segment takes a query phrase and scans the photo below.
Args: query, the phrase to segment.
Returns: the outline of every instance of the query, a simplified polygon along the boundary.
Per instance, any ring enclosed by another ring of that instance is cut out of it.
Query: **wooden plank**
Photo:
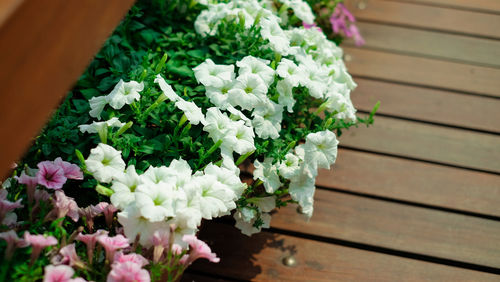
[[[364,126],[351,130],[346,131],[340,138],[340,145],[350,148],[360,149],[389,154],[454,165],[462,167],[500,173],[500,136],[450,128],[379,116],[377,116],[374,126],[368,128]]]
[[[378,100],[382,102],[378,112],[384,114],[418,120],[454,126],[500,133],[500,100],[495,98],[483,97],[469,95],[465,95],[452,92],[396,84],[367,79],[355,78],[358,86],[351,96],[354,104],[359,110],[370,111]]]
[[[482,36],[493,38],[500,38],[500,29],[497,27],[500,26],[500,16],[495,14],[487,14],[479,12],[468,11],[415,4],[389,1],[375,0],[358,0],[346,2],[347,6],[354,14],[357,19],[407,26],[457,33]],[[358,2],[363,2],[363,5],[359,5]]]
[[[13,162],[19,159],[31,140],[47,121],[51,113],[84,70],[91,59],[134,2],[133,0],[111,0],[107,1],[93,0],[79,1],[53,0],[51,1],[23,1],[0,28],[0,84],[2,88],[0,118],[1,129],[0,148],[0,179],[6,174]]]
[[[363,49],[345,47],[343,51],[350,56],[347,63],[350,74],[373,78],[440,88],[446,89],[486,95],[500,97],[500,69],[465,64],[411,56],[394,54],[378,51]]]
[[[367,153],[346,149],[339,149],[337,161],[331,170],[320,170],[315,184],[324,187],[330,187],[354,192],[441,207],[494,216],[500,216],[500,208],[498,204],[500,197],[500,176],[491,174],[438,165]]]
[[[439,32],[421,30],[374,23],[358,22],[357,25],[366,42],[363,47],[389,51],[395,51],[418,55],[434,57],[462,62],[495,67],[500,67],[500,42],[496,40],[477,38],[467,36],[450,34]],[[353,47],[354,41],[350,39],[345,42]]]
[[[466,9],[469,10],[477,10],[483,12],[496,13],[500,13],[500,2],[497,0],[473,0],[475,1],[467,0],[395,0],[397,1],[415,3],[446,7]]]
[[[216,278],[200,274],[190,273],[188,268],[187,272],[183,273],[181,280],[183,282],[228,282],[232,280],[228,280],[220,278]]]
[[[201,231],[201,238],[210,241],[211,247],[221,258],[221,262],[217,264],[210,263],[201,260],[195,263],[191,268],[213,273],[221,273],[232,278],[256,281],[432,281],[459,281],[476,280],[487,281],[497,279],[494,275],[394,256],[330,244],[289,236],[266,232],[262,232],[251,237],[243,235],[233,227],[226,225],[214,223],[209,223],[207,228]],[[298,263],[294,267],[283,266],[282,259],[292,254]],[[304,222],[302,227],[306,228],[310,225]]]
[[[295,207],[289,207],[282,209],[273,216],[271,223],[272,227],[331,238],[335,238],[365,244],[452,260],[493,267],[498,267],[500,263],[500,244],[500,222],[440,211],[377,200],[324,190],[317,190],[314,203],[315,211],[309,222],[304,216],[298,216]]]

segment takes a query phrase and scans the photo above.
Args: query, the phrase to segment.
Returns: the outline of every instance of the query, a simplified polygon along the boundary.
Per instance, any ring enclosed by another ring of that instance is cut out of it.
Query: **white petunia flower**
[[[287,153],[284,160],[279,164],[278,169],[280,175],[287,179],[291,179],[297,176],[300,172],[300,158],[294,154],[292,153]]]
[[[162,221],[167,218],[175,215],[174,208],[174,202],[178,196],[174,190],[174,182],[159,182],[158,184],[148,183],[140,184],[135,191],[135,204],[140,211],[141,215],[152,222]]]
[[[100,143],[96,148],[92,149],[89,156],[85,162],[87,169],[94,177],[97,181],[104,183],[110,183],[114,176],[120,175],[124,172],[125,168],[125,163],[122,159],[121,152],[106,144]]]
[[[144,85],[142,81],[141,83],[135,81],[125,82],[122,80],[120,80],[112,91],[108,96],[109,105],[115,109],[120,109],[126,104],[130,104],[134,102],[134,100],[139,101],[140,97],[139,91],[140,92],[144,89]]]
[[[205,125],[203,128],[203,130],[209,133],[209,137],[214,141],[214,143],[221,139],[225,136],[227,131],[231,128],[232,122],[228,116],[224,113],[222,113],[219,109],[215,107],[210,107],[207,111],[205,119],[206,121]]]
[[[157,184],[161,182],[170,183],[172,180],[172,175],[171,171],[168,167],[164,166],[156,167],[151,166],[140,176],[141,180],[141,183],[148,183]]]
[[[226,110],[229,112],[230,112],[231,116],[230,115],[231,120],[237,120],[235,121],[242,120],[243,120],[247,126],[251,126],[251,120],[244,114],[243,113],[232,106],[228,106]]]
[[[221,149],[229,151],[234,151],[241,155],[251,152],[255,150],[254,139],[255,136],[252,128],[245,125],[243,121],[239,120],[240,121],[231,121],[230,128],[227,132],[223,139],[223,143]]]
[[[233,156],[232,149],[230,150],[226,150],[228,149],[221,148],[221,150],[222,162],[221,167],[225,168],[231,171],[237,176],[239,177],[240,173],[240,171],[239,167],[235,164]]]
[[[108,103],[108,99],[107,96],[100,96],[96,97],[92,97],[89,101],[90,106],[91,110],[90,109],[89,115],[94,118],[101,119],[101,114],[104,108]]]
[[[168,172],[174,179],[175,177],[175,185],[174,190],[177,190],[181,188],[187,183],[191,181],[192,172],[191,168],[188,163],[188,162],[180,158],[179,160],[175,159],[171,162],[168,168]]]
[[[138,208],[134,204],[130,204],[121,212],[117,213],[118,221],[123,227],[124,233],[127,238],[132,242],[134,241],[137,235],[140,235],[139,243],[144,247],[148,247],[152,246],[152,237],[154,232],[158,230],[169,230],[169,225],[166,221],[150,222],[147,218],[143,217]]]
[[[242,233],[248,236],[250,236],[261,231],[261,228],[268,228],[270,227],[270,223],[271,217],[270,215],[266,213],[262,213],[261,216],[261,220],[263,221],[263,225],[258,228],[254,227],[254,223],[257,218],[255,218],[249,221],[245,221],[244,217],[240,211],[237,211],[233,216],[236,221],[235,227],[236,227],[241,230]]]
[[[305,163],[310,166],[314,169],[321,168],[329,169],[331,165],[335,162],[337,154],[337,150],[338,142],[334,133],[330,131],[326,130],[319,132],[315,133],[311,133],[306,136],[306,141],[304,145],[305,155]]]
[[[313,24],[315,19],[315,17],[313,13],[311,8],[308,3],[302,0],[291,0],[290,3],[289,8],[290,6],[293,10],[295,15],[296,16],[304,22],[308,24]]]
[[[182,99],[179,99],[175,104],[179,109],[183,111],[186,117],[192,125],[197,125],[201,122],[203,124],[205,124],[205,118],[200,108],[193,102],[188,102]]]
[[[222,110],[224,110],[230,105],[228,101],[228,92],[233,88],[235,81],[233,80],[223,80],[222,85],[221,87],[217,87],[209,86],[206,87],[206,95],[210,100],[210,102]]]
[[[260,76],[250,73],[246,73],[248,74],[243,74],[237,77],[234,88],[228,91],[228,100],[232,106],[239,106],[243,109],[248,110],[252,110],[261,100],[261,99],[265,98],[268,90],[267,86]]]
[[[308,57],[298,66],[305,75],[300,83],[304,86],[309,89],[309,93],[312,97],[320,99],[323,98],[328,86],[328,71],[322,66],[315,62],[312,58]]]
[[[268,66],[269,62],[268,60],[265,60],[251,56],[246,56],[235,64],[240,68],[238,72],[240,76],[247,74],[251,74],[259,76],[262,80],[262,81],[266,83],[266,93],[267,91],[267,87],[272,84],[274,80],[275,72],[272,68]]]
[[[175,92],[171,86],[163,79],[160,74],[158,74],[155,79],[154,82],[158,84],[159,84],[161,91],[162,89],[162,94],[170,100],[174,102],[179,100],[180,99],[181,99]]]
[[[295,105],[296,101],[293,97],[293,86],[289,83],[289,79],[284,79],[286,80],[281,80],[277,82],[276,89],[279,94],[278,101],[280,105],[287,108],[287,111],[291,113],[293,112],[293,106]]]
[[[130,165],[127,169],[126,172],[115,176],[111,188],[114,192],[110,198],[112,204],[119,209],[124,209],[135,200],[135,190],[140,183],[140,178],[137,173],[134,165]]]
[[[265,197],[257,198],[257,200],[255,203],[256,206],[263,212],[270,212],[274,209],[276,208],[276,196],[267,196],[269,197]]]
[[[269,44],[272,50],[282,55],[287,55],[290,47],[290,42],[283,30],[280,26],[278,22],[279,18],[274,18],[269,19],[262,19],[260,22],[261,30],[261,34],[263,38],[269,40]]]
[[[232,81],[235,75],[234,72],[234,65],[218,65],[214,63],[211,59],[207,59],[207,60],[193,69],[196,78],[198,82],[202,84],[206,87],[210,86],[220,88],[224,85],[224,81]]]
[[[292,87],[297,87],[300,83],[302,78],[305,74],[294,62],[285,58],[280,61],[280,62],[277,67],[276,72],[280,77],[285,79]]]
[[[261,103],[254,111],[252,114],[253,118],[252,124],[255,130],[256,134],[260,137],[264,139],[270,138],[275,139],[279,137],[279,133],[281,129],[281,125],[283,109],[283,106],[275,103],[268,99],[265,103]]]
[[[315,178],[310,176],[308,172],[302,171],[297,176],[292,179],[289,185],[289,192],[293,200],[297,201],[301,208],[303,213],[311,217],[313,212],[313,208],[315,188]]]
[[[241,180],[238,176],[234,174],[234,171],[226,168],[217,166],[211,163],[204,169],[205,175],[211,175],[215,176],[217,180],[235,193],[234,201],[240,198],[247,185],[241,182]]]
[[[175,212],[175,216],[174,220],[179,227],[183,228],[196,229],[201,223],[202,217],[200,205],[201,193],[196,189],[191,189],[194,187],[188,185],[187,188],[182,190],[185,194],[185,200],[182,204],[178,204]]]
[[[253,173],[254,177],[253,178],[254,180],[259,179],[263,182],[266,192],[271,194],[280,188],[282,184],[280,181],[278,173],[276,164],[272,164],[273,158],[265,158],[262,163],[257,160],[254,161],[254,165],[255,169]]]
[[[81,132],[83,133],[87,132],[88,133],[96,133],[101,132],[106,129],[104,128],[107,127],[115,127],[119,128],[124,127],[125,123],[120,122],[118,118],[114,117],[110,119],[111,120],[100,122],[92,122],[92,124],[86,124],[80,125],[78,126]]]

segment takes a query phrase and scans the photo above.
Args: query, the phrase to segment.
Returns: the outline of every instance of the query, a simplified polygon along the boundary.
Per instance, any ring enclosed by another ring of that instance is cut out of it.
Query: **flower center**
[[[244,90],[247,94],[250,93],[252,93],[253,89],[254,88],[249,87],[248,85]]]

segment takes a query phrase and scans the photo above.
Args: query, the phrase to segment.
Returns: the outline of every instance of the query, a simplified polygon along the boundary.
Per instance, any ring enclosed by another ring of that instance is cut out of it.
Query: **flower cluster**
[[[196,237],[202,222],[225,216],[233,216],[236,227],[249,236],[271,225],[271,211],[289,204],[298,204],[302,213],[311,218],[314,208],[315,179],[320,168],[328,169],[336,162],[339,133],[359,122],[370,125],[374,112],[366,119],[358,118],[350,96],[356,85],[342,60],[343,51],[315,27],[315,15],[307,2],[302,0],[272,0],[193,1],[188,5],[183,1],[165,0],[152,3],[139,1],[87,70],[22,162],[13,170],[13,175],[0,192],[0,238],[5,241],[5,264],[1,269],[12,269],[11,279],[55,281],[178,281],[184,270],[200,257],[216,264],[220,260],[206,243]],[[29,257],[19,251],[15,257],[16,249],[31,246]]]

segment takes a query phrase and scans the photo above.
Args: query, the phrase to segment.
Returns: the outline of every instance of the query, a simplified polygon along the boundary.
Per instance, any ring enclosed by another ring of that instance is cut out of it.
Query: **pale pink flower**
[[[218,263],[220,260],[215,253],[212,253],[210,247],[204,242],[200,240],[194,235],[184,235],[182,239],[185,242],[189,244],[190,250],[189,254],[189,258],[184,262],[186,266],[190,264],[199,258],[203,258],[207,259],[211,262]]]
[[[74,200],[73,198],[69,197],[66,196],[62,190],[59,190],[55,192],[55,196],[56,200],[53,203],[54,207],[54,211],[56,214],[57,218],[61,218],[67,215],[68,216],[76,222],[79,218],[79,209],[77,204]]]
[[[6,214],[14,210],[15,209],[23,207],[23,206],[21,203],[22,199],[17,200],[16,202],[12,202],[7,200],[5,196],[3,199],[0,199],[0,222],[3,222],[4,218],[5,218]]]
[[[41,201],[48,201],[50,199],[50,195],[47,191],[39,189],[36,189],[34,193],[34,198],[36,203],[40,202]],[[57,196],[57,191],[56,194]]]
[[[153,262],[158,263],[163,255],[164,251],[169,249],[171,231],[169,230],[165,230],[161,229],[163,230],[156,230],[153,234],[151,240],[154,247],[153,250]]]
[[[29,244],[32,246],[31,259],[32,264],[38,257],[43,249],[49,246],[56,245],[58,242],[56,238],[52,236],[48,236],[46,237],[43,235],[31,235],[27,230],[24,234],[24,240]]]
[[[5,259],[9,261],[12,256],[16,248],[25,247],[29,245],[26,241],[18,237],[17,233],[12,230],[8,230],[10,231],[0,233],[0,238],[6,241],[7,245],[5,252]]]
[[[354,23],[356,21],[354,16],[350,12],[342,3],[338,3],[335,9],[330,18],[330,22],[332,26],[332,30],[336,33],[340,33],[342,30],[346,37],[354,37],[355,44],[359,46],[364,44],[364,40],[361,36],[358,29]]]
[[[21,176],[17,178],[18,182],[22,184],[26,185],[28,200],[28,202],[30,205],[33,201],[34,197],[35,189],[38,184],[38,180],[36,176],[31,176],[25,173],[24,169],[21,173]]]
[[[0,189],[0,200],[4,200],[7,199],[8,191],[5,189]]]
[[[105,217],[106,224],[107,224],[109,228],[112,224],[113,218],[114,213],[119,210],[114,206],[113,205],[106,202],[101,202],[94,206],[94,209],[100,213],[103,213]]]
[[[97,230],[95,233],[91,234],[85,234],[79,233],[75,239],[80,241],[86,244],[87,249],[87,253],[89,264],[92,264],[93,256],[93,254],[97,240],[98,237],[103,235],[107,235],[109,231],[101,230]]]
[[[67,245],[64,247],[60,249],[59,254],[53,257],[51,261],[52,263],[57,265],[60,264],[66,264],[70,266],[78,265],[82,266],[82,262],[81,260],[76,253],[75,244],[73,243],[74,244]]]
[[[87,224],[87,226],[90,232],[94,231],[93,230],[94,220],[93,222],[94,217],[98,216],[101,212],[94,207],[94,206],[91,205],[85,208],[80,208],[78,212],[79,212],[80,216],[85,217],[85,220]]]
[[[135,262],[126,261],[126,262],[115,264],[112,268],[107,277],[107,282],[147,282],[151,281],[151,279],[148,270],[142,269],[140,264],[134,263]]]
[[[74,275],[74,271],[70,266],[64,265],[60,265],[56,266],[52,265],[47,265],[45,268],[45,273],[44,277],[43,282],[85,282],[86,280],[80,277],[72,279],[71,277]]]
[[[108,235],[102,235],[97,238],[97,240],[104,248],[106,252],[106,257],[111,264],[113,261],[114,255],[117,250],[126,248],[130,246],[128,239],[122,235],[117,235],[113,237],[109,237]]]
[[[149,261],[141,255],[136,253],[123,254],[123,252],[116,252],[114,256],[113,265],[114,265],[126,262],[132,262],[137,264],[141,266],[142,267],[150,263],[149,262]]]
[[[39,170],[36,174],[38,183],[50,189],[61,189],[68,179],[65,176],[64,171],[62,168],[50,161],[44,161],[37,164]]]
[[[64,161],[59,157],[54,160],[54,164],[58,166],[63,169],[64,173],[64,176],[69,179],[82,180],[83,178],[83,173],[79,167],[78,165],[74,164]]]

